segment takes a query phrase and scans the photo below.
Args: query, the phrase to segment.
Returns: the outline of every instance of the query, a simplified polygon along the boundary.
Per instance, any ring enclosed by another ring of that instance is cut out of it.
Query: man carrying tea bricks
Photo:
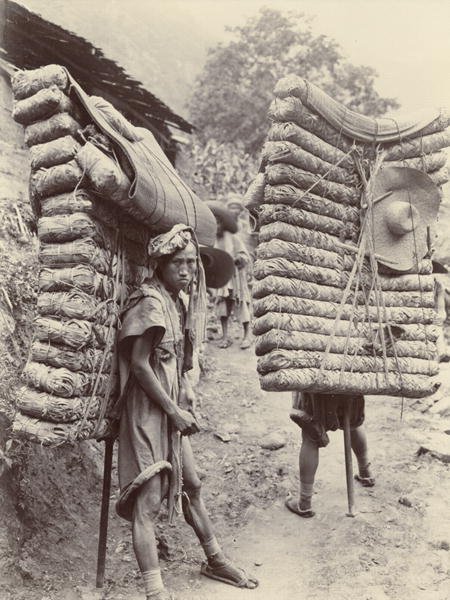
[[[119,434],[119,480],[121,493],[117,505],[117,514],[132,522],[133,546],[144,581],[147,600],[166,600],[172,597],[164,587],[160,573],[154,525],[163,500],[167,498],[170,522],[177,512],[182,512],[187,523],[192,526],[204,550],[207,561],[202,564],[201,572],[208,577],[240,587],[255,588],[259,582],[233,565],[224,555],[214,533],[200,493],[201,483],[196,471],[194,459],[188,436],[200,431],[193,410],[193,394],[185,374],[191,367],[193,343],[203,340],[206,303],[205,290],[205,275],[193,229],[184,225],[176,225],[167,233],[155,237],[149,244],[149,270],[151,277],[144,282],[139,290],[131,295],[124,312],[122,327],[119,336],[119,360],[122,395],[124,399]],[[187,307],[183,300],[184,291],[188,296]]]
[[[229,321],[232,313],[242,326],[243,332],[240,348],[245,350],[251,346],[250,329],[250,314],[251,298],[248,284],[246,267],[250,262],[250,255],[239,235],[236,216],[218,202],[209,202],[208,204],[216,218],[217,224],[217,237],[215,247],[228,253],[234,259],[235,269],[230,281],[216,292],[216,312],[221,321],[222,333],[222,338],[219,342],[219,348],[228,348],[233,342],[228,334]]]
[[[387,168],[376,177],[377,202],[373,210],[373,219],[371,230],[374,251],[379,271],[394,274],[409,273],[429,251],[428,242],[430,225],[435,221],[439,204],[440,192],[428,176],[412,169]],[[295,392],[290,418],[302,428],[302,443],[300,453],[300,498],[287,497],[286,504],[288,509],[303,517],[312,517],[311,501],[315,475],[318,465],[319,448],[327,445],[329,441],[326,431],[343,427],[345,407],[349,411],[351,434],[351,445],[358,461],[359,473],[355,477],[363,486],[372,487],[375,482],[370,469],[366,436],[363,426],[364,416],[364,398],[362,394],[333,394]],[[395,344],[395,338],[402,335],[403,327],[390,324],[383,328],[389,331],[389,343]],[[377,357],[378,334],[370,343],[371,350]]]

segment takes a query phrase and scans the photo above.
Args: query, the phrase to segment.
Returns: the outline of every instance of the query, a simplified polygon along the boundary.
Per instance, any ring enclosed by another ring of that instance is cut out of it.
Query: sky
[[[450,106],[450,0],[279,0],[275,2],[255,0],[186,0],[182,2],[175,0],[165,0],[164,5],[172,8],[191,12],[205,29],[212,29],[217,36],[224,36],[223,29],[225,24],[238,25],[262,6],[268,6],[282,10],[296,10],[314,16],[313,26],[316,31],[334,38],[340,45],[345,55],[355,64],[363,64],[374,67],[378,71],[377,89],[381,94],[398,98],[404,110],[414,110],[429,106]]]
[[[413,111],[420,108],[450,106],[450,0],[247,0],[19,0],[34,10],[53,16],[58,23],[64,26],[65,11],[85,11],[87,16],[94,5],[109,14],[115,13],[120,24],[120,14],[134,10],[151,24],[153,19],[156,23],[189,23],[189,28],[180,27],[181,35],[197,36],[201,44],[216,43],[227,38],[225,27],[243,24],[248,17],[257,12],[260,7],[267,6],[284,11],[289,10],[301,11],[314,17],[313,26],[315,30],[333,38],[339,43],[345,56],[353,63],[371,66],[378,72],[376,87],[381,95],[398,98],[404,111]],[[101,29],[101,21],[95,24]],[[111,31],[113,37],[117,32]]]

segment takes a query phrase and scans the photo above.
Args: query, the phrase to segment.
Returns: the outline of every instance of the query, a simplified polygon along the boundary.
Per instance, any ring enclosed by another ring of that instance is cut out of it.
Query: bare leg
[[[233,302],[232,298],[227,298],[222,300],[225,304],[226,316],[222,316],[220,317],[222,329],[222,338],[218,344],[220,348],[226,348],[230,346],[232,342],[228,335],[228,329],[229,321],[231,314],[233,306]]]
[[[243,338],[240,346],[242,350],[243,349],[249,348],[251,344],[250,339],[250,330],[249,323],[248,321],[243,323]]]
[[[137,561],[143,577],[146,590],[147,597],[156,600],[168,600],[172,597],[163,586],[160,575],[157,547],[154,526],[154,522],[158,515],[161,504],[161,475],[156,475],[148,481],[140,488],[135,502],[133,514],[132,531],[133,546]]]
[[[157,568],[159,565],[154,526],[154,522],[159,513],[161,504],[161,477],[157,475],[144,484],[141,488],[136,498],[133,515],[132,532],[133,546],[139,567],[142,572]]]
[[[286,499],[285,504],[288,509],[302,517],[313,517],[315,513],[311,509],[312,498],[315,476],[319,462],[319,447],[309,436],[302,431],[302,442],[300,450],[299,461],[300,483],[299,497],[295,498],[290,496]]]
[[[359,474],[357,478],[360,482],[369,487],[373,486],[375,482],[370,469],[370,464],[368,456],[367,438],[364,426],[362,425],[350,431],[351,433],[351,445],[358,462]]]
[[[247,575],[240,569],[235,567],[224,555],[214,535],[213,528],[201,496],[201,482],[196,472],[194,458],[190,442],[187,438],[182,437],[183,467],[183,511],[186,522],[193,528],[205,552],[208,564],[202,568],[202,573],[208,576],[221,581],[242,587],[253,588],[257,587],[258,583],[256,579]]]
[[[311,504],[314,481],[319,462],[319,449],[316,443],[311,440],[308,436],[302,433],[302,442],[299,459],[300,483],[300,495],[299,506],[301,510],[306,510],[311,509]]]
[[[189,439],[183,436],[182,442],[183,486],[184,495],[183,496],[183,513],[186,521],[194,530],[200,542],[204,543],[214,536],[213,528],[201,496],[201,482],[197,474],[195,466],[195,461]]]
[[[229,343],[228,332],[228,322],[229,318],[227,315],[226,317],[222,317],[220,318],[222,329],[222,338],[219,342],[219,347],[224,348],[228,347]]]

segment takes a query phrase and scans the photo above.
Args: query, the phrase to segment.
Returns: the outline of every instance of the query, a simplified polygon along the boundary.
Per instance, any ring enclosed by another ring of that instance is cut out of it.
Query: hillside
[[[182,7],[177,3],[168,3],[163,6],[158,2],[144,2],[140,0],[130,0],[125,3],[119,0],[90,2],[86,0],[71,2],[64,0],[53,0],[49,2],[42,0],[18,0],[23,5],[47,19],[87,39],[92,43],[103,50],[107,57],[118,62],[128,73],[139,80],[153,93],[170,107],[182,116],[187,117],[186,101],[190,93],[193,82],[203,65],[208,47],[217,41],[216,37],[207,29],[189,9],[188,3]]]

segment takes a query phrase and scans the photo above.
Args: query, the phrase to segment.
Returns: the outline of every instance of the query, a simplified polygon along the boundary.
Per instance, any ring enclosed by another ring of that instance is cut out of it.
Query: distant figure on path
[[[251,299],[246,268],[251,260],[250,254],[239,236],[236,218],[231,212],[218,202],[209,202],[208,204],[215,215],[217,223],[217,237],[215,247],[226,252],[232,256],[236,266],[235,271],[230,281],[216,292],[216,313],[221,322],[222,332],[222,337],[219,343],[219,348],[228,348],[233,342],[228,334],[230,317],[232,313],[243,328],[243,335],[240,346],[241,349],[247,349],[251,346],[250,329],[251,312],[250,314]]]

